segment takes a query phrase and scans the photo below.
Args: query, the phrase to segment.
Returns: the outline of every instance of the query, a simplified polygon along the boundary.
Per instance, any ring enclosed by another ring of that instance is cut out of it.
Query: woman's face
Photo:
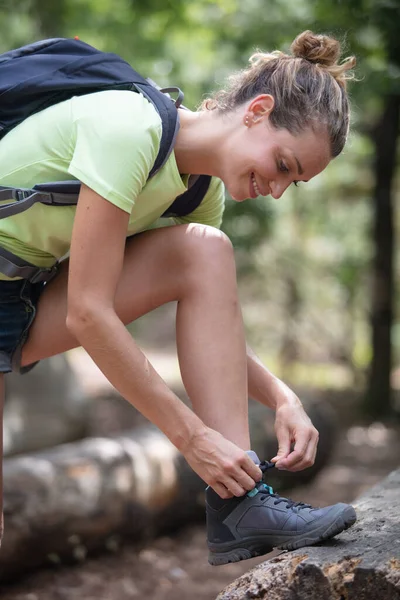
[[[225,155],[222,178],[232,198],[239,202],[249,198],[270,195],[277,200],[291,184],[309,180],[321,172],[330,163],[330,155],[327,134],[322,130],[319,135],[310,128],[295,136],[285,129],[277,129],[270,123],[269,114],[273,107],[273,98],[269,96],[259,96],[241,114],[239,128],[228,142],[229,148]]]

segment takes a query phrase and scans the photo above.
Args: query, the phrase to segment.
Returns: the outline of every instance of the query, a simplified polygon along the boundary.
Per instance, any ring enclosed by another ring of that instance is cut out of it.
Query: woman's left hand
[[[278,454],[270,461],[275,463],[278,469],[293,471],[299,471],[311,466],[314,464],[317,448],[319,434],[306,413],[300,401],[296,397],[292,400],[288,400],[281,403],[276,407],[275,430],[279,446]]]

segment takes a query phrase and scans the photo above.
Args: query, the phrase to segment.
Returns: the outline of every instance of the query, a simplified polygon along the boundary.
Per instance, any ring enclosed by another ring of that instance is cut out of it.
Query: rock
[[[337,537],[317,546],[305,547],[293,552],[285,552],[274,558],[261,564],[235,581],[219,594],[216,600],[396,600],[400,599],[400,469],[389,475],[386,479],[355,501],[358,520],[354,526]]]

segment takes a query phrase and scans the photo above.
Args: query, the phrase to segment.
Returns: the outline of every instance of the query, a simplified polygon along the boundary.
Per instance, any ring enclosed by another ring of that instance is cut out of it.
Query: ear
[[[245,123],[250,126],[268,118],[274,107],[275,101],[273,96],[269,94],[262,94],[252,99],[248,105],[245,114]]]

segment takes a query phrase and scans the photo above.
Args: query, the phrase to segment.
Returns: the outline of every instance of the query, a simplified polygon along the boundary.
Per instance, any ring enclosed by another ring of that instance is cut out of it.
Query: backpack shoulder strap
[[[178,110],[180,104],[183,98],[183,92],[178,88],[169,88],[161,89],[157,87],[150,81],[143,85],[135,84],[140,92],[152,103],[160,116],[162,123],[162,133],[160,143],[160,149],[153,166],[149,174],[149,178],[161,169],[167,161],[174,147],[180,126]],[[178,92],[178,97],[174,103],[169,96],[169,92]]]
[[[177,197],[168,209],[163,213],[162,217],[181,217],[186,216],[194,211],[200,204],[207,192],[211,181],[211,176],[205,175],[199,175],[193,184],[189,188],[187,191]]]

